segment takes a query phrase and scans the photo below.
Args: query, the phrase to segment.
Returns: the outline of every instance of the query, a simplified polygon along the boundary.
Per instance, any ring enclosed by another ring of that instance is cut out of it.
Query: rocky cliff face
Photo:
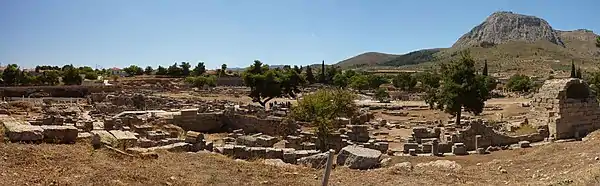
[[[491,15],[482,23],[474,28],[469,32],[463,35],[453,46],[454,47],[488,46],[506,43],[512,41],[518,41],[533,42],[541,40],[546,40],[563,47],[565,46],[560,37],[560,34],[550,26],[548,22],[538,17],[518,14],[515,14],[511,12],[496,12]]]

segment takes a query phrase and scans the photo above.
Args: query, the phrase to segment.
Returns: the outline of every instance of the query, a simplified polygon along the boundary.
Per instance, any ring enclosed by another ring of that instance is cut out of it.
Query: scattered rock
[[[413,165],[409,162],[403,162],[401,163],[397,163],[387,169],[391,170],[391,171],[396,174],[404,172],[411,171],[413,170]]]
[[[328,155],[327,151],[326,153],[322,153],[313,155],[306,157],[301,158],[297,160],[297,164],[302,165],[313,168],[318,169],[325,168],[327,161]]]
[[[426,163],[420,163],[415,166],[415,167],[420,168],[435,168],[447,170],[457,171],[461,169],[462,167],[462,166],[454,161],[444,160],[435,160],[437,161],[433,161]]]
[[[285,163],[283,160],[279,159],[266,159],[262,161],[264,162],[263,163],[267,165],[270,165],[279,167],[292,166],[292,164]]]
[[[347,166],[352,169],[367,169],[376,168],[379,164],[379,160],[382,154],[380,151],[356,146],[347,146],[342,148],[340,152],[337,157],[337,165]]]

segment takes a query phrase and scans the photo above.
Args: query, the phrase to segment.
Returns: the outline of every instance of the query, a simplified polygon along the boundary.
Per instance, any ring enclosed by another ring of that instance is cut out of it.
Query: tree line
[[[59,85],[61,82],[66,85],[78,85],[82,83],[83,79],[97,79],[98,71],[94,70],[89,67],[82,67],[76,68],[72,65],[64,65],[61,69],[57,66],[37,66],[33,72],[22,69],[16,64],[9,64],[1,73],[2,81],[2,85],[7,86],[20,86]],[[84,77],[83,77],[79,74],[84,74]]]

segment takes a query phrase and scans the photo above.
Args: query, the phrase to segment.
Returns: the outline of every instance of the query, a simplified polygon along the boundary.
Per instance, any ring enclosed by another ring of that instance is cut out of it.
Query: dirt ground
[[[1,143],[0,148],[0,185],[318,185],[323,171],[291,165],[282,167],[263,164],[260,159],[250,162],[234,160],[220,155],[204,153],[180,153],[160,152],[158,159],[140,159],[123,156],[106,149],[95,150],[86,143],[67,145]],[[600,154],[600,132],[590,134],[591,139],[581,142],[555,143],[532,148],[501,151],[486,155],[455,156],[443,157],[393,157],[392,163],[411,162],[414,166],[418,163],[440,160],[454,161],[462,167],[456,170],[440,168],[405,170],[397,170],[387,167],[366,171],[352,170],[337,166],[331,174],[330,185],[503,185],[596,185],[600,184],[600,161],[596,159]]]

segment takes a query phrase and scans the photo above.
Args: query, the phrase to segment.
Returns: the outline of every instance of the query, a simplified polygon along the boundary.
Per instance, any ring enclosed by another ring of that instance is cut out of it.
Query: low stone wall
[[[175,115],[173,119],[174,124],[182,128],[187,131],[210,132],[224,131],[225,129],[229,129],[233,130],[238,129],[243,129],[243,131],[250,133],[261,133],[276,136],[284,136],[296,133],[297,125],[292,121],[287,121],[280,117],[275,117],[271,116],[264,118],[260,118],[256,116],[238,114],[231,111],[207,113],[195,113],[195,111],[182,111],[180,115]]]
[[[2,127],[4,127],[5,134],[8,139],[13,142],[32,142],[45,141],[51,143],[74,143],[76,140],[78,135],[78,131],[76,127],[72,126],[44,125],[38,126],[32,125],[28,122],[22,121],[18,121],[11,117],[7,116],[0,116],[0,122],[2,123]]]
[[[480,136],[477,141],[477,146],[480,148],[485,148],[491,146],[503,146],[508,145],[515,144],[521,141],[537,142],[542,141],[548,136],[548,129],[541,129],[536,133],[525,135],[515,136],[511,136],[497,132],[493,128],[489,126],[485,126],[481,120],[477,121],[469,121],[470,126],[465,129],[458,129],[459,132],[451,137],[451,141],[455,143],[459,142],[464,144],[468,150],[475,150],[475,139],[477,135],[481,135]]]

